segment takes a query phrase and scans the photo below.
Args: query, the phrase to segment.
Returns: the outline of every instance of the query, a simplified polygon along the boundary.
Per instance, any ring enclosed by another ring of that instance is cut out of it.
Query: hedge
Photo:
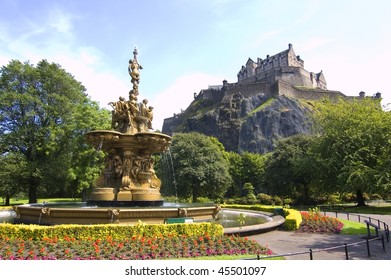
[[[41,240],[45,238],[56,238],[61,240],[72,237],[79,240],[86,239],[101,239],[110,236],[114,239],[121,240],[138,236],[152,237],[157,236],[178,236],[182,235],[191,236],[201,236],[205,235],[214,236],[219,236],[223,235],[223,228],[220,224],[209,223],[175,224],[145,224],[141,222],[135,225],[116,225],[112,224],[86,225],[61,225],[49,226],[35,225],[13,224],[0,224],[0,238],[16,239],[16,238],[36,240]]]

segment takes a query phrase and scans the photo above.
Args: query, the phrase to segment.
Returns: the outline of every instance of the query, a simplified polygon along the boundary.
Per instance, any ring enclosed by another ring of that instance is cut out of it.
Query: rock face
[[[163,133],[171,135],[176,132],[190,132],[194,131],[202,133],[209,136],[214,136],[225,146],[226,150],[240,153],[244,152],[261,153],[265,153],[272,150],[277,140],[300,133],[309,134],[311,129],[311,124],[309,115],[311,106],[307,103],[298,99],[282,96],[271,97],[262,93],[246,97],[238,93],[231,96],[229,102],[220,102],[216,103],[211,100],[194,100],[186,110],[181,114],[165,120],[163,127]]]
[[[309,113],[309,109],[296,100],[281,96],[280,96],[270,101],[270,105],[267,105],[258,111],[251,114],[244,118],[240,128],[238,146],[237,152],[241,152],[246,151],[256,153],[265,153],[271,151],[273,148],[275,143],[278,139],[288,137],[297,134],[302,133],[306,134],[310,132],[311,128]],[[256,105],[252,102],[252,106]]]

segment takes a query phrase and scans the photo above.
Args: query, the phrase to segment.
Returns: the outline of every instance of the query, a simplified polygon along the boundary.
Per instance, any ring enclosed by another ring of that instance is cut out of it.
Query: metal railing
[[[256,260],[276,258],[292,256],[299,255],[304,255],[308,254],[311,261],[315,253],[323,252],[328,251],[344,249],[345,257],[346,260],[349,260],[349,248],[354,247],[366,245],[366,249],[368,258],[371,257],[371,253],[370,242],[380,240],[382,244],[382,248],[384,252],[386,251],[385,242],[385,238],[389,243],[390,239],[390,235],[389,226],[384,222],[366,215],[344,212],[338,212],[322,210],[325,216],[331,216],[328,214],[333,213],[337,219],[339,215],[346,215],[346,220],[351,220],[351,218],[356,217],[357,221],[360,222],[367,218],[370,223],[377,222],[378,226],[385,233],[383,234],[372,238],[368,236],[365,240],[357,242],[347,244],[347,243],[340,245],[326,248],[318,249],[309,249],[306,251],[297,252],[289,253],[274,255],[262,256],[258,255],[253,258],[247,258],[244,260]]]

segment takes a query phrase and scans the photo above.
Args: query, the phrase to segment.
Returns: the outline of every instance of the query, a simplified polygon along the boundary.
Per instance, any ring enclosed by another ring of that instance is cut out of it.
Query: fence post
[[[382,243],[383,251],[386,251],[384,239],[384,235],[381,235],[381,239]]]
[[[370,240],[366,239],[367,251],[368,257],[370,257],[370,252],[369,241]]]
[[[313,254],[312,249],[309,249],[310,255],[310,260],[313,260]]]
[[[362,216],[358,215],[358,221],[361,222],[361,217]]]
[[[345,255],[347,261],[349,259],[348,252],[348,247],[346,243],[344,244],[345,248]]]
[[[347,213],[347,220],[351,220],[349,218],[349,213]]]

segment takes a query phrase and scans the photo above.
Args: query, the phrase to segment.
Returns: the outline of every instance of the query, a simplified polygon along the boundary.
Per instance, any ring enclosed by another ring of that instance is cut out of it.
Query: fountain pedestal
[[[152,155],[166,151],[171,143],[171,137],[164,134],[152,132],[139,132],[134,134],[130,134],[109,130],[100,130],[87,133],[86,138],[87,142],[98,147],[107,153],[106,163],[102,174],[97,180],[87,203],[88,205],[107,206],[138,206],[155,206],[162,205],[163,201],[160,194],[161,181],[156,175],[153,166],[154,163]]]

